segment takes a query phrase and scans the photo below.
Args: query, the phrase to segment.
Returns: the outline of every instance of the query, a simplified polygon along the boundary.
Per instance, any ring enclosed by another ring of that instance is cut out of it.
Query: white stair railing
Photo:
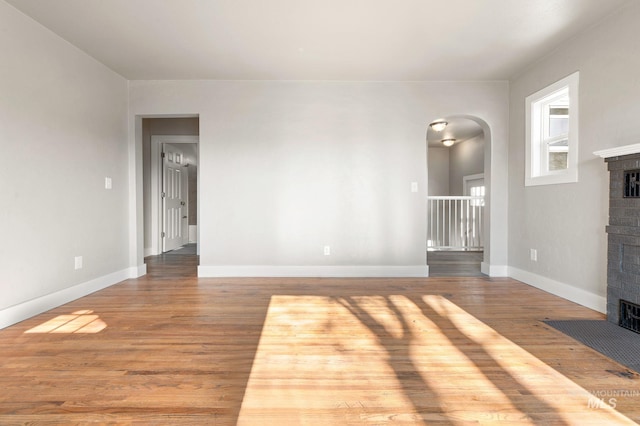
[[[428,198],[427,211],[428,216],[427,225],[427,250],[484,250],[483,235],[484,196],[432,196]]]

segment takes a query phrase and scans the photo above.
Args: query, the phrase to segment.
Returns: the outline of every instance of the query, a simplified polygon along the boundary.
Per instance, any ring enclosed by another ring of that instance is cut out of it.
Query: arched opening
[[[428,182],[427,219],[427,262],[430,276],[482,276],[482,265],[488,257],[490,232],[489,226],[490,174],[490,152],[491,142],[489,129],[484,121],[475,117],[459,115],[437,119],[431,122],[427,130],[427,160]]]

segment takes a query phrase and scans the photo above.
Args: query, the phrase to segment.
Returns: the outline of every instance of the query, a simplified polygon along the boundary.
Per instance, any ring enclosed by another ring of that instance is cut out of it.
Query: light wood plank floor
[[[600,314],[509,279],[467,278],[386,279],[196,279],[195,274],[196,256],[164,256],[151,259],[149,276],[119,284],[0,331],[0,424],[84,424],[94,422],[116,424],[293,425],[396,424],[523,424],[596,425],[629,424],[640,419],[640,376],[541,323],[542,319],[603,318]],[[605,397],[600,403],[591,393]]]

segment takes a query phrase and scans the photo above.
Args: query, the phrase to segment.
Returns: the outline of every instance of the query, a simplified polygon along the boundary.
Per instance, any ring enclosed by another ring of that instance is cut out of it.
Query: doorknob
[[[183,207],[186,203],[183,201],[181,201],[180,205],[181,204]]]
[[[187,216],[184,216],[181,218],[186,219],[187,219]]]

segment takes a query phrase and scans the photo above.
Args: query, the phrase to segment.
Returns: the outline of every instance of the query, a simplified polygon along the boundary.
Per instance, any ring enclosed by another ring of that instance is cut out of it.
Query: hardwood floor
[[[208,425],[387,424],[528,424],[591,425],[630,424],[640,420],[640,376],[543,324],[544,319],[598,318],[602,315],[512,280],[470,277],[415,279],[196,279],[195,274],[196,257],[163,255],[149,260],[149,275],[121,283],[0,331],[0,424],[204,424]]]

